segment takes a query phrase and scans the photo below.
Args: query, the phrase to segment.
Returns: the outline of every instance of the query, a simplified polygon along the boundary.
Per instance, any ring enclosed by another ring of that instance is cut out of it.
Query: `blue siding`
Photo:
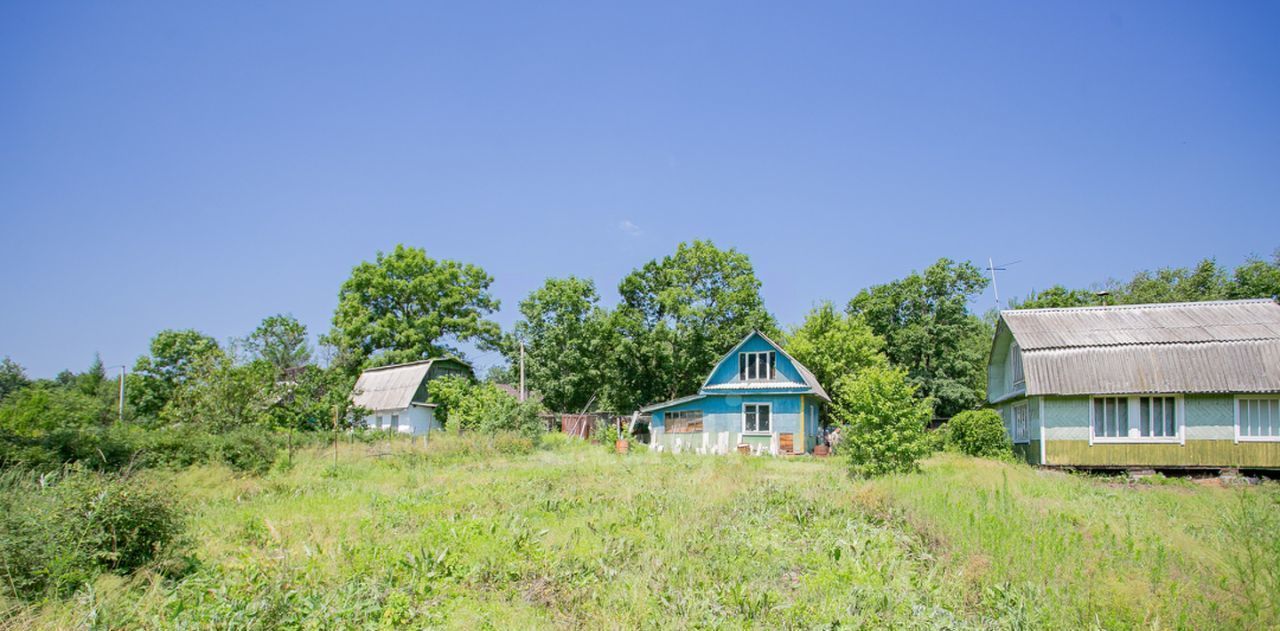
[[[809,389],[807,384],[800,387],[754,387],[750,390],[702,391],[702,398],[654,410],[651,424],[654,444],[670,449],[696,449],[733,448],[743,442],[758,445],[767,445],[779,434],[792,434],[792,449],[811,452],[817,441],[819,398],[796,391]],[[799,368],[781,350],[758,333],[753,333],[716,365],[707,382],[708,386],[739,382],[739,357],[742,352],[775,351],[775,381],[804,384],[804,379]],[[670,434],[666,432],[666,414],[679,411],[701,411],[703,426],[700,432]],[[769,404],[771,409],[769,431],[744,434],[744,407],[748,404]],[[800,435],[802,406],[804,417],[804,434]]]
[[[758,335],[752,335],[749,339],[722,361],[712,372],[708,385],[729,383],[738,381],[739,354],[743,352],[768,351],[778,351],[776,355],[776,370],[779,378],[798,383],[802,383],[803,379],[797,369],[786,356],[767,341]]]

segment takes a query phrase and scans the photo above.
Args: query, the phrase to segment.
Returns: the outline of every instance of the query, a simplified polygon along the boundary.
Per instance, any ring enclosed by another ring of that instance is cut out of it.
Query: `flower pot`
[[[813,454],[815,456],[829,456],[829,447],[825,445],[818,445],[814,447]]]
[[[629,442],[624,439],[620,439],[615,441],[615,449],[617,453],[621,454],[625,454],[629,453]]]

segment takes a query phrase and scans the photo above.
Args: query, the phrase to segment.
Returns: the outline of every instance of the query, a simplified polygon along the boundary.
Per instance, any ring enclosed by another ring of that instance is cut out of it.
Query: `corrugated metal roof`
[[[675,406],[680,404],[705,398],[706,395],[696,394],[654,404],[640,408],[640,412],[650,412]]]
[[[1002,311],[1001,316],[1023,350],[1138,344],[1207,342],[1270,339],[1280,339],[1280,306],[1270,300],[1228,301],[1099,307],[1016,310]]]
[[[352,401],[356,406],[375,411],[403,409],[409,407],[415,394],[425,378],[434,360],[424,360],[416,362],[365,370],[359,377],[353,392]]]
[[[749,382],[731,382],[706,386],[703,390],[736,390],[759,389],[782,389],[809,388],[808,384],[788,381],[751,381]]]
[[[1000,316],[1022,351],[1027,395],[1078,395],[1094,394],[1280,392],[1280,306],[1270,299],[1172,304],[1005,311]]]

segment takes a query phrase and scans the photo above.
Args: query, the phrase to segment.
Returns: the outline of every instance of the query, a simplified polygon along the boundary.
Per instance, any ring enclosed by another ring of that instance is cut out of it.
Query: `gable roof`
[[[401,409],[408,408],[413,402],[413,398],[435,362],[447,361],[456,362],[470,369],[470,365],[463,361],[452,357],[431,359],[367,369],[363,371],[358,379],[353,392],[352,401],[356,406],[375,411]]]
[[[1006,328],[1021,349],[1028,395],[1071,394],[1280,392],[1280,305],[1266,299],[1227,301],[1001,311],[997,334]]]
[[[774,389],[805,388],[802,393],[812,393],[830,403],[830,397],[810,370],[788,353],[779,345],[763,333],[757,330],[753,330],[718,360],[713,364],[713,368],[701,386],[700,391],[751,389]],[[733,356],[752,336],[758,336],[789,360],[801,377],[804,383],[784,382],[765,382],[742,384],[719,384],[715,386],[710,386],[710,381],[715,372],[715,368]]]

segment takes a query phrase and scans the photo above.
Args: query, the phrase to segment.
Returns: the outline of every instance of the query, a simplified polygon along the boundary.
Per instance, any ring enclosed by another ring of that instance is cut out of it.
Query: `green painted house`
[[[1270,299],[1101,307],[1010,310],[1000,313],[988,366],[988,402],[1000,412],[1018,454],[1028,462],[1042,465],[1087,468],[1203,468],[1280,469],[1280,306]]]

